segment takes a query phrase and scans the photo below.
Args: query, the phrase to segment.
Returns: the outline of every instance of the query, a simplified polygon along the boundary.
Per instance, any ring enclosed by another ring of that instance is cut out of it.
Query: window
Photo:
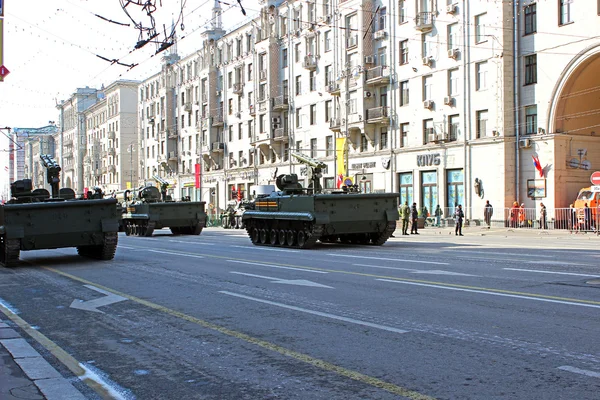
[[[525,135],[532,135],[536,133],[537,127],[537,105],[532,105],[534,106],[529,106],[525,107],[525,116],[526,130]]]
[[[241,140],[243,137],[243,125],[244,124],[240,123],[238,125],[238,140]]]
[[[422,55],[423,58],[428,57],[430,53],[429,48],[430,50],[430,43],[428,39],[429,34],[427,33],[421,35]]]
[[[485,13],[475,16],[475,39],[476,43],[480,43],[485,41],[487,40],[485,34],[485,24],[487,17],[487,15],[488,14]]]
[[[231,115],[233,112],[233,99],[228,99],[228,115]]]
[[[525,56],[525,85],[534,84],[537,82],[537,55],[533,55]]]
[[[331,65],[327,65],[326,67],[325,65],[325,86],[329,86],[330,83],[333,83],[333,78]]]
[[[294,49],[295,62],[299,62],[300,60],[301,55],[300,54],[300,43],[296,43]]]
[[[381,31],[386,29],[386,15],[387,11],[385,7],[381,7],[379,10],[377,21],[377,30]]]
[[[316,90],[316,72],[314,71],[310,71],[309,80],[309,89],[311,92]]]
[[[233,85],[233,72],[228,72],[227,81],[228,79],[228,88],[231,89]]]
[[[408,143],[409,123],[404,123],[400,125],[400,147],[406,147]]]
[[[301,93],[301,77],[299,74],[295,79],[295,92],[296,96],[300,95]]]
[[[476,90],[479,91],[487,89],[487,69],[488,67],[487,62],[481,62],[475,64],[476,74]]]
[[[409,60],[408,59],[408,40],[404,40],[400,42],[399,54],[400,60],[400,65],[408,64]]]
[[[300,128],[301,126],[301,108],[296,108],[296,113],[295,117],[296,121],[296,128]]]
[[[450,115],[448,118],[448,135],[447,140],[450,141],[455,141],[458,139],[459,131],[459,115]]]
[[[310,154],[312,158],[316,158],[317,156],[317,140],[318,139],[314,138],[310,140]]]
[[[432,89],[433,77],[432,75],[428,75],[423,77],[423,101],[430,100],[433,98],[432,95]]]
[[[282,50],[282,68],[287,68],[288,66],[288,52],[287,48],[283,49]]]
[[[293,29],[295,30],[299,30],[301,21],[300,8],[296,8],[293,12]]]
[[[247,67],[247,79],[248,81],[252,81],[252,71],[253,73],[252,63],[249,63]]]
[[[400,94],[401,92],[400,101],[400,106],[404,106],[409,104],[409,81],[403,81],[401,82],[400,83]]]
[[[399,0],[398,11],[399,20],[398,23],[401,24],[407,22],[406,9],[406,5],[404,0]]]
[[[355,114],[358,112],[357,105],[358,102],[357,97],[357,91],[355,90],[350,92],[349,110],[349,114]]]
[[[536,22],[536,3],[525,6],[524,11],[524,34],[526,35],[530,34],[535,33],[537,29]]]
[[[388,147],[388,135],[387,128],[383,127],[385,128],[381,128],[380,139],[380,146],[379,146],[381,150],[389,148]]]
[[[450,169],[446,171],[447,191],[447,199],[448,215],[452,215],[455,211],[455,207],[459,205],[464,205],[464,171],[461,169]]]
[[[280,18],[280,36],[284,36],[288,33],[287,24],[287,16],[285,15],[281,15]]]
[[[333,104],[332,100],[327,100],[325,103],[325,122],[329,122],[333,115]]]
[[[434,132],[434,128],[433,119],[425,119],[427,120],[423,120],[423,144],[426,144],[430,142],[430,135],[432,135],[436,132]]]
[[[487,128],[488,110],[481,110],[476,112],[476,119],[477,117],[476,126],[476,132],[477,138],[482,138],[487,136]]]
[[[438,196],[437,175],[436,171],[421,172],[421,197],[422,205],[427,208],[430,213],[433,212],[438,204]]]
[[[447,49],[450,50],[458,47],[458,39],[459,27],[458,23],[453,23],[455,24],[448,25],[447,32],[448,36],[447,45]]]
[[[387,107],[387,88],[386,86],[382,86],[380,90],[380,94],[379,105],[382,107]]]
[[[310,125],[315,125],[316,123],[316,119],[317,115],[316,110],[316,104],[312,104],[314,105],[310,105]]]
[[[331,51],[332,47],[331,42],[331,31],[326,31],[324,35],[324,40],[325,52]]]
[[[448,95],[451,96],[457,96],[459,93],[458,85],[459,83],[459,70],[457,69],[452,69],[448,71]]]
[[[366,152],[368,149],[368,140],[365,134],[361,134],[360,147],[360,152]]]
[[[329,135],[331,136],[326,136],[326,156],[328,157],[333,155],[333,136]]]
[[[572,22],[571,15],[571,4],[573,0],[559,0],[559,25],[564,25]]]
[[[410,206],[413,202],[413,175],[411,171],[407,173],[399,173],[399,178],[400,204],[406,204]]]
[[[266,126],[265,121],[266,117],[265,114],[261,114],[259,117],[259,133],[265,133]]]

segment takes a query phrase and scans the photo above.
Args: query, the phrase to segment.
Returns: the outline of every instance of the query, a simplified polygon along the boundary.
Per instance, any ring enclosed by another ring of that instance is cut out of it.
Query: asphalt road
[[[90,261],[77,256],[74,248],[21,253],[22,265],[12,269],[0,269],[0,306],[20,319],[21,328],[37,332],[45,339],[31,343],[89,399],[108,397],[127,399],[501,399],[599,399],[600,387],[600,239],[557,238],[533,236],[426,235],[398,237],[381,246],[318,245],[310,251],[252,246],[244,231],[205,229],[200,236],[173,236],[166,230],[156,231],[154,238],[120,237],[116,258],[111,262]]]

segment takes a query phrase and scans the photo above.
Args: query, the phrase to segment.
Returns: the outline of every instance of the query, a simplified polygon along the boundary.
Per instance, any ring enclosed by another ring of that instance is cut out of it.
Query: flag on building
[[[539,173],[540,174],[540,178],[544,176],[544,172],[538,157],[534,155],[532,155],[533,162],[534,166]]]

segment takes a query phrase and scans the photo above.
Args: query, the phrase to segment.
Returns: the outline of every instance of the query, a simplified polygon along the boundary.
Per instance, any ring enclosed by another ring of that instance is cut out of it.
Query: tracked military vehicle
[[[131,235],[149,237],[153,235],[154,230],[168,227],[173,234],[199,235],[206,224],[205,202],[177,201],[167,201],[166,187],[162,188],[162,194],[156,186],[146,186],[139,190],[136,198],[126,204],[126,212],[122,214],[122,225],[127,236]]]
[[[276,186],[280,191],[259,197],[252,203],[252,209],[247,208],[242,217],[247,232],[253,244],[258,245],[291,247],[304,249],[313,247],[317,241],[332,243],[383,245],[394,232],[399,215],[397,210],[399,195],[394,193],[368,194],[359,193],[357,186],[347,187],[341,191],[328,194],[323,194],[320,179],[325,164],[300,154],[291,154],[306,165],[310,184],[308,188],[303,188],[298,182],[297,174],[281,175],[276,178]]]
[[[76,247],[79,255],[102,260],[110,260],[114,258],[118,240],[118,217],[115,199],[106,199],[90,200],[76,199],[75,192],[69,188],[59,188],[59,176],[61,168],[51,156],[41,155],[41,162],[47,173],[47,182],[51,185],[52,195],[45,189],[33,189],[31,179],[19,180],[11,184],[11,200],[0,207],[0,265],[11,266],[19,261],[20,251]]]

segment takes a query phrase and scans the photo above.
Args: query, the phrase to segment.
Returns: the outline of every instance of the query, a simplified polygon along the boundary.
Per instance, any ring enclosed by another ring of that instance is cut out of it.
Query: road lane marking
[[[400,396],[406,397],[412,400],[435,400],[434,398],[406,388],[368,375],[333,364],[321,359],[313,357],[309,355],[291,350],[279,345],[212,323],[143,299],[116,290],[56,269],[49,267],[44,267],[45,269],[73,280],[98,287],[131,300],[147,307],[198,325],[203,327],[266,349],[305,363],[322,370],[327,371]]]
[[[72,372],[79,379],[96,392],[101,398],[108,399],[123,400],[127,399],[121,393],[128,393],[129,391],[120,387],[113,382],[108,381],[98,374],[91,374],[90,370],[54,342],[44,335],[38,330],[33,328],[29,323],[16,314],[10,309],[4,306],[3,302],[0,301],[0,311],[3,313],[32,338],[47,350]],[[85,283],[93,284],[90,281]]]
[[[273,251],[280,252],[295,253],[299,252],[298,250],[280,249],[266,247],[258,246],[246,246],[236,245],[232,245],[228,247],[231,247],[240,248],[248,250],[256,250]]]
[[[386,269],[406,271],[411,273],[418,274],[446,275],[459,276],[476,276],[476,275],[440,270],[419,270],[406,268],[394,267],[379,266],[362,264],[351,264],[354,266],[360,266],[374,268]]]
[[[296,280],[290,280],[259,275],[234,271],[230,271],[230,273],[235,274],[265,279],[272,281],[270,283],[285,284],[303,286],[314,287],[329,288],[333,289],[333,287],[321,284],[307,280],[300,279]]]
[[[91,285],[83,285],[92,290],[96,291],[105,295],[106,296],[86,301],[76,299],[71,303],[70,308],[101,313],[105,313],[104,312],[96,308],[105,306],[127,300],[126,298],[119,296],[109,292],[103,290]]]
[[[208,243],[197,241],[192,241],[176,240],[170,239],[169,242],[179,243],[200,245],[209,246],[215,246],[215,244],[213,243]]]
[[[312,270],[299,267],[291,267],[283,266],[268,264],[235,260],[228,259],[227,261],[230,262],[235,263],[252,265],[261,266],[280,269],[295,270],[305,272],[315,273],[322,274],[327,274],[330,272]]]
[[[571,366],[559,366],[558,369],[583,375],[596,378],[600,378],[600,372],[598,372],[587,370],[581,369]]]
[[[186,257],[199,258],[206,258],[203,256],[187,253],[184,253],[174,252],[159,250],[148,249],[147,251],[162,254],[173,255],[177,255]]]
[[[353,258],[368,259],[372,260],[395,261],[399,262],[420,263],[426,264],[445,265],[450,265],[449,263],[443,262],[426,261],[395,258],[372,257],[370,256],[359,256],[355,255],[337,254],[329,253],[328,256],[340,257]]]
[[[549,265],[562,265],[581,266],[593,266],[595,265],[579,263],[574,263],[570,261],[552,261],[548,260],[550,261],[529,261],[525,262],[526,264]]]
[[[561,272],[553,271],[533,270],[529,269],[507,268],[502,268],[505,270],[517,271],[521,272],[525,272],[542,273],[547,274],[568,275],[574,276],[591,277],[595,277],[600,278],[600,275],[585,274],[575,273]]]
[[[451,250],[452,252],[463,253],[483,254],[496,255],[517,256],[522,257],[520,256],[526,257],[555,258],[555,256],[548,255],[530,254],[511,253],[499,252],[476,251],[463,249],[464,248],[447,247],[437,250],[441,252],[448,250]]]
[[[220,291],[219,293],[254,301],[279,307],[314,315],[315,315],[359,325],[401,334],[408,333],[409,331],[369,322],[336,315],[302,308],[285,304],[252,297],[227,291]]]
[[[592,304],[600,306],[600,301],[570,298],[532,293],[490,288],[472,286],[433,281],[413,279],[373,274],[369,273],[335,269],[330,269],[290,264],[263,262],[264,264],[278,266],[286,266],[292,268],[296,268],[304,270],[321,271],[331,273],[336,273],[348,275],[361,276],[373,278],[382,278],[400,282],[413,282],[444,286],[457,287],[485,291],[493,293],[506,293],[519,295],[534,299],[551,299],[583,304]],[[206,259],[207,258],[233,260],[247,262],[253,262],[253,260],[241,259],[234,259],[228,256],[222,256],[209,254],[205,254]],[[395,261],[402,261],[404,260],[391,259]],[[186,254],[177,254],[179,255],[186,256]]]
[[[450,290],[467,292],[507,297],[554,303],[587,307],[600,309],[600,303],[596,302],[588,302],[591,303],[599,303],[597,304],[586,304],[578,302],[574,302],[565,300],[558,300],[554,299],[549,296],[539,297],[541,296],[534,297],[526,295],[521,295],[510,293],[503,293],[496,291],[491,291],[465,288],[461,287],[456,287],[446,286],[439,284],[431,284],[412,282],[389,279],[375,279],[380,281],[419,286],[427,287]]]

